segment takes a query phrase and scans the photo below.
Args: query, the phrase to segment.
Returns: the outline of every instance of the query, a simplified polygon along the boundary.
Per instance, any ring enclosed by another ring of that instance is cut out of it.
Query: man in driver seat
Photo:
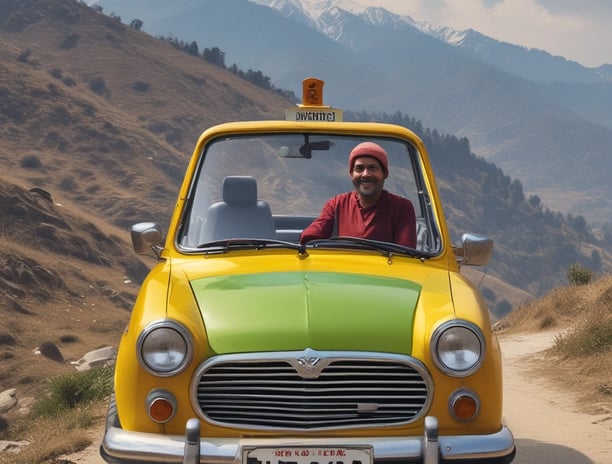
[[[329,199],[325,204],[320,214],[303,232],[300,238],[301,244],[311,240],[328,238],[332,236],[348,236],[395,243],[412,248],[416,248],[416,218],[414,208],[410,200],[384,190],[384,181],[388,175],[388,157],[386,151],[375,142],[363,142],[354,147],[349,156],[349,174],[354,187],[354,191],[343,193]]]

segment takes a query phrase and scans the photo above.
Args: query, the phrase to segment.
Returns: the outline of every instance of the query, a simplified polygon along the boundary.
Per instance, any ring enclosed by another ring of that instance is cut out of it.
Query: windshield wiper
[[[272,239],[244,238],[232,238],[212,241],[203,243],[195,247],[199,250],[203,250],[207,253],[225,253],[231,250],[246,250],[272,248],[287,248],[296,250],[302,253],[306,250],[304,245],[291,242]]]
[[[270,248],[289,248],[297,251],[302,255],[307,256],[306,247],[319,248],[345,248],[349,245],[358,248],[379,251],[386,257],[390,257],[394,254],[404,255],[412,257],[427,258],[431,255],[398,244],[348,236],[336,236],[325,239],[316,239],[303,244],[272,239],[244,238],[237,238],[217,240],[203,243],[195,248],[203,251],[207,254],[226,253],[230,251],[243,250],[256,250]]]
[[[341,242],[349,242],[352,244],[358,244],[360,248],[362,248],[379,251],[383,252],[383,256],[389,257],[395,253],[408,256],[424,258],[429,256],[428,254],[397,244],[393,243],[348,236],[336,236],[325,239],[315,239],[306,243],[306,245],[316,248],[321,247],[330,247],[339,248],[347,245]]]

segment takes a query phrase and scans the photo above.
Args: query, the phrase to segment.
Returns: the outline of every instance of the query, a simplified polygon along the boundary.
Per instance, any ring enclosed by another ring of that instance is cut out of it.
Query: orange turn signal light
[[[162,390],[155,390],[148,395],[147,400],[147,412],[150,419],[158,423],[165,423],[172,419],[176,412],[176,401],[173,395],[166,391]]]
[[[479,402],[475,393],[464,390],[453,393],[449,405],[451,414],[458,420],[463,422],[471,420],[479,413]]]

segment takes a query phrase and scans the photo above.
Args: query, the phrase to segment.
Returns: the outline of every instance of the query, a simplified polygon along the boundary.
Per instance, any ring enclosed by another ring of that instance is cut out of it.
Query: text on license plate
[[[268,448],[262,447],[262,448],[243,449],[243,464],[372,464],[372,453],[370,447],[358,448],[334,447],[286,447]]]

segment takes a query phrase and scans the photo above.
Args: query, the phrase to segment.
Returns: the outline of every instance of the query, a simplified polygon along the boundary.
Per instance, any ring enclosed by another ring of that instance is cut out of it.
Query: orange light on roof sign
[[[335,122],[339,122],[343,120],[343,111],[339,109],[334,109],[327,105],[323,105],[323,91],[324,81],[313,77],[303,79],[303,90],[302,103],[298,104],[296,108],[291,108],[286,111],[286,119],[292,121],[297,121],[301,122],[306,121]]]
[[[313,77],[303,79],[303,87],[302,106],[323,106],[323,91],[324,81]]]

